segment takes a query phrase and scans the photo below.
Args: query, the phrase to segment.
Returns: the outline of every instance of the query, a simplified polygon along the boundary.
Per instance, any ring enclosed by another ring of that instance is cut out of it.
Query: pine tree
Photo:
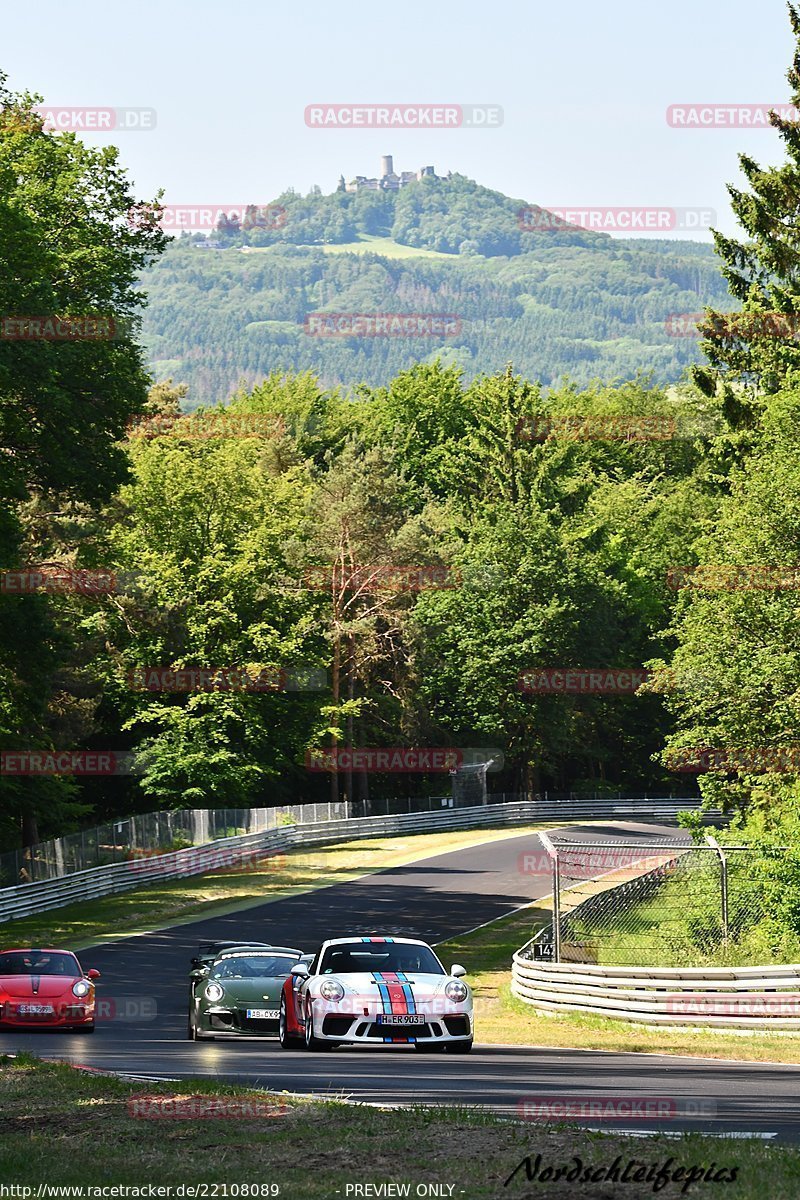
[[[699,327],[704,337],[702,348],[711,366],[694,368],[694,380],[708,396],[721,393],[728,419],[736,428],[755,424],[760,410],[759,396],[777,391],[789,371],[800,368],[800,226],[800,120],[789,120],[773,110],[769,118],[785,144],[788,156],[783,166],[764,169],[747,153],[738,157],[750,191],[728,185],[733,211],[748,238],[744,242],[712,231],[730,293],[742,306],[741,313],[724,313],[708,309]],[[792,3],[788,4],[789,18],[796,42],[792,65],[787,74],[793,107],[800,110],[800,10]]]

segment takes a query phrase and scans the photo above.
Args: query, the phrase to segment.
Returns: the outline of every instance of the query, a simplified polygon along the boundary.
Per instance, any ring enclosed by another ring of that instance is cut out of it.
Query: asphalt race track
[[[80,953],[84,968],[97,967],[102,973],[97,997],[112,999],[115,1016],[99,1023],[95,1035],[8,1031],[0,1035],[0,1052],[12,1053],[23,1050],[92,1067],[151,1077],[213,1076],[226,1082],[381,1103],[478,1103],[515,1116],[524,1098],[675,1097],[679,1112],[705,1115],[664,1119],[603,1122],[603,1128],[711,1131],[800,1140],[800,1067],[617,1053],[476,1045],[471,1056],[422,1056],[407,1048],[338,1050],[325,1054],[285,1051],[273,1040],[189,1042],[186,1037],[189,959],[201,939],[252,938],[312,950],[326,937],[369,932],[415,936],[436,943],[502,915],[551,890],[549,876],[525,874],[517,868],[521,853],[542,853],[538,836],[528,834],[448,853],[333,886],[233,913],[105,944]],[[678,836],[677,829],[649,824],[599,822],[563,830],[570,837],[603,840]]]

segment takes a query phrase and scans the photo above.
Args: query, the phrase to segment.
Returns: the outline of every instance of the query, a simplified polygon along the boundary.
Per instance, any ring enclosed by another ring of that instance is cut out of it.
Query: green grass
[[[550,1200],[651,1195],[651,1188],[567,1183],[526,1183],[523,1169],[506,1188],[505,1181],[526,1156],[542,1155],[542,1165],[573,1167],[577,1155],[583,1167],[608,1167],[617,1156],[647,1164],[672,1162],[670,1167],[737,1168],[737,1181],[729,1184],[697,1183],[688,1190],[690,1197],[723,1197],[727,1200],[793,1200],[800,1192],[800,1150],[753,1140],[722,1141],[706,1136],[636,1138],[498,1119],[483,1110],[410,1108],[403,1110],[314,1102],[221,1086],[207,1079],[174,1083],[132,1083],[23,1057],[0,1059],[0,1099],[5,1137],[0,1140],[0,1179],[4,1184],[36,1188],[37,1184],[89,1187],[116,1185],[276,1185],[283,1200],[344,1200],[353,1184],[408,1184],[413,1196],[418,1184],[452,1184],[452,1197],[470,1199],[542,1195]],[[159,1104],[194,1095],[220,1109],[236,1098],[259,1103],[264,1116],[154,1119],[135,1115],[131,1102],[145,1093],[144,1112],[158,1111]],[[680,1176],[657,1193],[666,1199],[686,1194]],[[224,1196],[222,1189],[205,1191],[205,1196]]]
[[[353,253],[357,254],[374,253],[388,258],[399,259],[419,258],[459,260],[459,256],[454,254],[413,247],[398,243],[389,237],[361,234],[356,241],[347,243],[315,245],[313,248],[321,250],[327,254]],[[247,253],[267,253],[275,247],[246,247]],[[275,243],[280,248],[281,243]]]

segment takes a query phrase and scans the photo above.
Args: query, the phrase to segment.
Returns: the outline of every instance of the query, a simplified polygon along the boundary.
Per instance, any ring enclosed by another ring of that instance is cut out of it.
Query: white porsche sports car
[[[278,1026],[281,1043],[285,1049],[327,1050],[341,1044],[362,1045],[413,1045],[417,1051],[468,1053],[473,1046],[473,1007],[471,991],[462,978],[466,970],[455,963],[449,974],[428,944],[415,939],[354,935],[325,941],[309,964],[297,963],[283,985]]]

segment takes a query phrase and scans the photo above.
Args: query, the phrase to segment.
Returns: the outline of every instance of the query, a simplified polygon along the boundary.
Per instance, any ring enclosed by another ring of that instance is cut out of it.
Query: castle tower
[[[393,174],[393,155],[384,155],[381,159],[381,178],[388,176]]]

